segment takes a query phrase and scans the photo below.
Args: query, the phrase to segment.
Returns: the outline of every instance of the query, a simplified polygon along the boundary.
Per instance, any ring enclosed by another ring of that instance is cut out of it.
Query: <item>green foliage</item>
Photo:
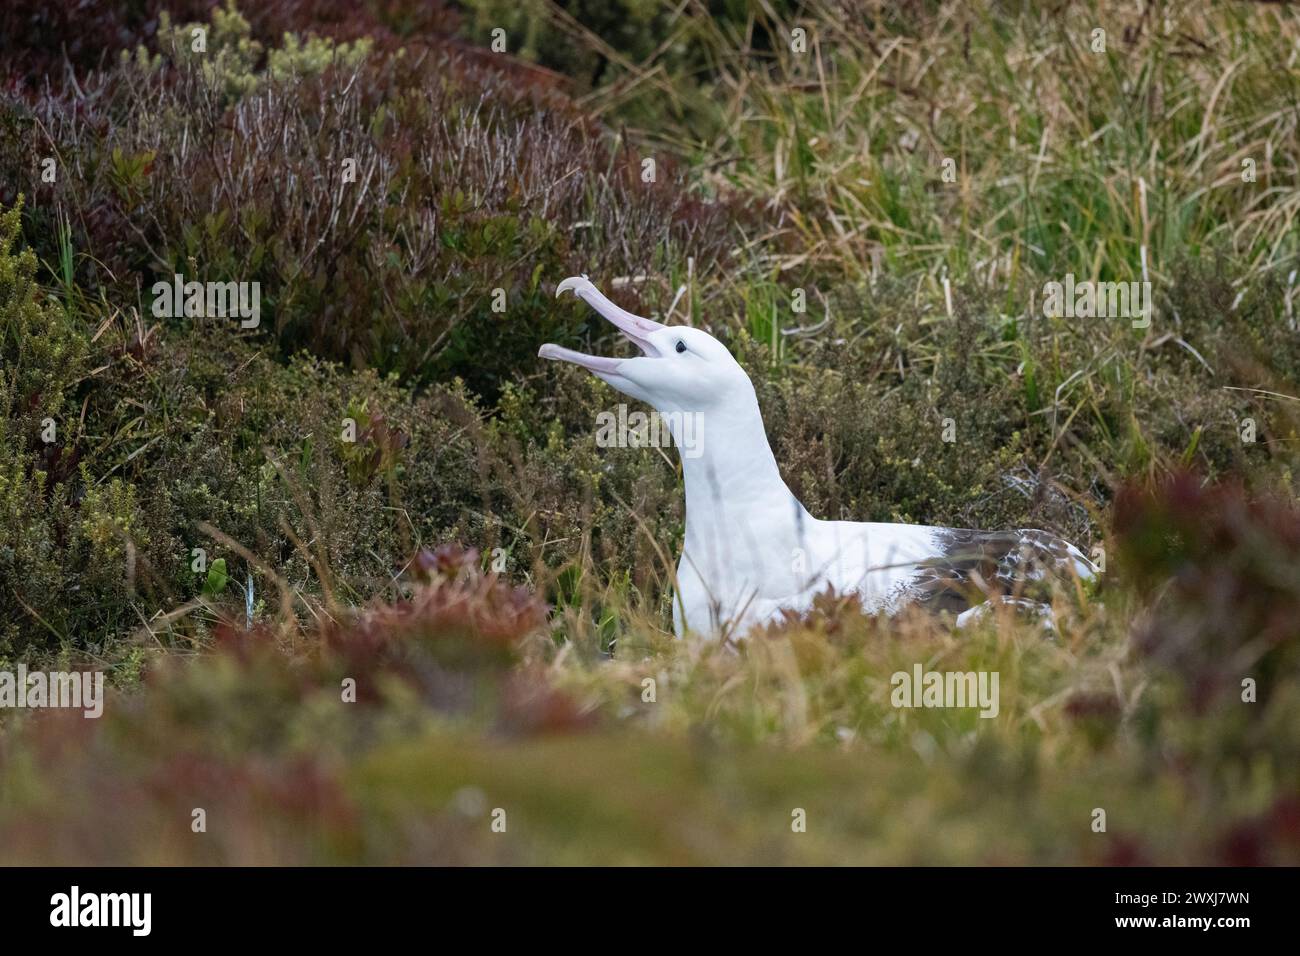
[[[0,756],[0,834],[18,862],[285,864],[445,863],[1062,864],[1294,864],[1293,812],[1300,758],[1296,632],[1278,626],[1263,641],[1229,642],[1230,656],[1207,653],[1215,630],[1241,607],[1235,587],[1216,595],[1199,580],[1222,573],[1214,539],[1233,528],[1233,565],[1250,574],[1291,565],[1249,603],[1248,614],[1293,613],[1300,591],[1294,572],[1300,514],[1290,502],[1257,509],[1235,492],[1204,493],[1188,482],[1130,494],[1118,548],[1151,571],[1178,562],[1189,585],[1167,593],[1162,610],[1181,627],[1153,632],[1129,653],[1123,602],[1058,607],[1067,637],[1046,641],[1034,625],[1008,618],[957,637],[924,618],[879,619],[835,599],[739,644],[671,640],[602,662],[556,647],[545,633],[547,610],[535,596],[476,569],[477,554],[449,548],[422,554],[402,596],[293,630],[222,628],[207,655],[159,655],[144,689],[110,695],[102,720],[45,720],[10,729]],[[985,720],[973,708],[899,708],[894,700],[895,675],[926,668],[1000,674],[999,715]],[[197,794],[224,823],[199,842],[185,837]],[[1238,694],[1243,666],[1268,690],[1248,702]],[[506,807],[509,840],[492,832],[490,812]],[[1110,809],[1106,832],[1092,831],[1091,807]],[[807,813],[806,833],[792,829],[792,807]],[[31,759],[69,741],[56,761]],[[89,813],[102,791],[117,797]],[[1193,642],[1181,623],[1203,629]]]
[[[272,80],[281,82],[292,79],[319,74],[328,68],[354,69],[364,62],[371,52],[373,44],[368,38],[362,38],[352,43],[337,43],[328,38],[309,36],[305,42],[293,34],[285,34],[282,47],[268,51],[267,74]]]
[[[125,59],[98,78],[100,96],[74,107],[53,95],[38,101],[53,150],[81,172],[59,184],[59,197],[73,210],[78,246],[104,251],[82,263],[84,285],[109,287],[115,301],[178,273],[205,281],[259,281],[262,291],[264,329],[288,356],[303,348],[321,356],[429,382],[458,376],[490,399],[536,351],[537,338],[573,334],[573,312],[557,314],[550,297],[557,277],[584,272],[609,277],[683,266],[689,255],[701,270],[721,267],[734,242],[730,229],[741,213],[725,202],[698,200],[681,167],[661,155],[656,183],[641,182],[639,159],[613,147],[573,105],[543,84],[519,81],[505,57],[492,69],[443,49],[417,58],[395,50],[287,34],[280,46],[264,50],[237,9],[216,9],[204,52],[191,51],[193,24],[160,26],[161,58]],[[9,156],[0,150],[0,177],[39,190],[33,144]],[[0,111],[17,123],[27,106],[9,102]],[[221,148],[192,148],[193,141],[219,135]],[[32,231],[41,255],[42,230]]]
[[[14,402],[21,408],[22,424],[29,425],[37,419],[62,414],[72,388],[83,368],[88,352],[86,337],[58,304],[49,298],[36,280],[38,264],[35,254],[29,249],[18,252],[14,247],[20,233],[21,200],[18,206],[0,213],[0,386],[12,392]],[[29,437],[35,438],[35,428]]]
[[[89,336],[36,281],[38,262],[31,249],[15,249],[20,229],[20,206],[0,212],[0,658],[64,634],[71,609],[100,599],[87,592],[69,593],[72,582],[62,573],[70,557],[87,545],[72,510],[73,486],[77,484],[76,395],[90,353]],[[32,600],[44,594],[46,616],[29,615],[19,610],[25,598]]]
[[[219,558],[214,560],[209,568],[203,589],[204,597],[214,597],[220,595],[225,589],[229,581],[229,577],[227,573],[225,558]]]
[[[305,76],[314,76],[333,66],[353,70],[369,56],[373,43],[369,38],[340,43],[331,38],[309,35],[304,42],[294,33],[284,33],[281,47],[265,50],[263,44],[253,38],[250,23],[238,10],[234,0],[227,0],[226,4],[213,9],[211,23],[173,24],[169,12],[161,11],[157,40],[161,52],[153,54],[143,45],[137,46],[134,56],[124,49],[120,57],[123,67],[134,66],[147,74],[159,71],[166,62],[200,77],[204,87],[218,93],[226,103],[234,103],[255,92],[265,79],[280,82]]]
[[[140,516],[134,487],[114,478],[108,485],[88,487],[80,505],[82,534],[90,549],[90,570],[118,566],[138,540],[147,545],[147,538],[141,538]]]
[[[999,274],[1011,283],[1075,273],[1097,279],[1167,278],[1180,258],[1226,246],[1253,270],[1279,269],[1297,254],[1294,195],[1271,184],[1290,181],[1295,172],[1295,124],[1281,120],[1296,95],[1296,77],[1280,70],[1300,34],[1294,11],[1276,13],[1266,5],[1184,4],[1156,24],[1120,2],[1078,3],[1062,10],[1035,4],[897,5],[849,17],[836,5],[816,1],[788,8],[775,4],[749,5],[720,18],[700,4],[679,9],[662,35],[690,42],[710,68],[696,71],[670,69],[679,46],[641,41],[654,49],[621,69],[589,99],[605,115],[658,118],[664,136],[694,151],[727,181],[784,209],[801,257],[851,274],[888,268],[931,275]],[[1094,30],[1104,29],[1105,49],[1094,49]],[[806,31],[803,51],[792,41],[795,29]],[[956,179],[943,179],[945,161]]]

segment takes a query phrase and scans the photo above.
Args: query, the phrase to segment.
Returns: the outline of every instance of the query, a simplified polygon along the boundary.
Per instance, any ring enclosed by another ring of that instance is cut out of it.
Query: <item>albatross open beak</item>
[[[556,292],[557,297],[566,291],[572,291],[585,301],[639,347],[644,355],[654,358],[660,357],[662,353],[648,340],[648,335],[666,327],[662,324],[630,313],[617,306],[600,292],[586,276],[567,278],[558,285]],[[615,373],[624,360],[620,359],[589,355],[548,343],[542,346],[538,354],[543,358],[570,362],[587,368],[594,372]]]

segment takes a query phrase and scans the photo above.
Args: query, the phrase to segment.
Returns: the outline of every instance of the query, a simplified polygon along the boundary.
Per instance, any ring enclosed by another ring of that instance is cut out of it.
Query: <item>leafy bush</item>
[[[347,46],[287,36],[265,55],[234,7],[215,12],[208,53],[188,53],[186,27],[163,26],[163,57],[127,57],[87,83],[84,98],[49,94],[0,104],[0,127],[10,130],[1,178],[31,190],[41,203],[73,209],[74,243],[95,253],[81,260],[79,278],[92,289],[102,283],[150,308],[141,291],[178,273],[202,280],[260,282],[266,319],[287,355],[303,347],[323,356],[428,380],[459,375],[481,394],[492,396],[535,351],[538,335],[565,335],[573,321],[550,306],[555,278],[580,272],[610,276],[676,268],[691,255],[700,270],[721,266],[730,250],[734,209],[692,197],[680,168],[660,156],[655,182],[642,182],[639,159],[608,149],[598,131],[565,101],[536,84],[521,85],[507,72],[473,64],[444,50],[418,57],[402,49],[372,56],[364,39]],[[40,157],[58,156],[62,174],[54,185],[39,182]],[[47,213],[33,221],[39,242]]]
[[[1250,499],[1238,486],[1208,486],[1191,475],[1180,475],[1151,490],[1128,489],[1116,502],[1115,520],[1126,575],[1154,602],[1152,614],[1143,623],[1136,638],[1139,650],[1180,677],[1192,706],[1199,710],[1221,705],[1226,694],[1231,709],[1240,711],[1240,693],[1245,678],[1264,684],[1271,697],[1295,672],[1294,662],[1300,643],[1300,512],[1293,502],[1274,498]]]
[[[20,228],[20,207],[0,212],[0,659],[49,638],[48,633],[32,638],[28,629],[38,624],[61,633],[65,619],[76,620],[78,611],[103,599],[67,578],[63,570],[88,543],[73,515],[75,500],[85,493],[77,466],[77,399],[90,354],[89,336],[36,281],[38,262],[31,249],[15,250]],[[26,599],[44,605],[49,618],[29,619],[20,609]]]

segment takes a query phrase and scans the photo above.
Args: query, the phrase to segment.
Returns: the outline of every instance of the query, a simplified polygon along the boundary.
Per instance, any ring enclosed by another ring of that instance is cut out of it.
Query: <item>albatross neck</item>
[[[735,522],[775,511],[786,514],[804,510],[782,479],[767,437],[757,401],[752,392],[742,401],[703,413],[703,428],[697,456],[682,454],[687,520],[687,541],[701,533],[713,534],[717,529],[702,527],[709,521]]]

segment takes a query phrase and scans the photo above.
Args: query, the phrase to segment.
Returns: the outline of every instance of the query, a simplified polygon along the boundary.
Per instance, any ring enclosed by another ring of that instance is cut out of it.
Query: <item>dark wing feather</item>
[[[908,588],[911,601],[926,610],[959,613],[1000,594],[1034,598],[1047,596],[1052,580],[1066,580],[1080,565],[1089,566],[1085,558],[1061,539],[1041,531],[1027,529],[993,532],[959,529],[943,529],[936,534],[937,555],[917,564],[917,576]]]

